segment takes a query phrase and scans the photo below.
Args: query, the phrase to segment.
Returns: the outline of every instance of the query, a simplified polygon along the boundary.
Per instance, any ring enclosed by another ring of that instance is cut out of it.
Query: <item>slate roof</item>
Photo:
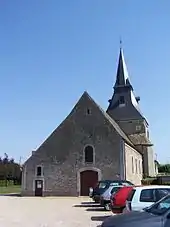
[[[138,134],[132,134],[128,136],[130,140],[131,140],[133,144],[137,146],[138,145],[149,146],[153,146],[153,145],[150,141],[146,136],[145,133],[142,133]]]
[[[119,126],[115,121],[116,120],[114,120],[100,107],[87,92],[86,90],[83,95],[87,95],[90,100],[97,106],[104,116],[110,123],[121,137],[129,144],[132,146],[133,146],[133,143],[131,141],[128,137]]]

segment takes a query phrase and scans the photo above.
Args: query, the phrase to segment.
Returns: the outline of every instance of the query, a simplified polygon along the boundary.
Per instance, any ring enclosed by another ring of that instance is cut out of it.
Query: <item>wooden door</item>
[[[81,186],[80,195],[83,196],[88,196],[89,194],[89,188],[92,187],[92,188],[97,184],[98,180],[98,172],[90,170],[87,170],[80,173],[80,188]]]
[[[43,196],[43,181],[41,180],[35,180],[35,196]]]

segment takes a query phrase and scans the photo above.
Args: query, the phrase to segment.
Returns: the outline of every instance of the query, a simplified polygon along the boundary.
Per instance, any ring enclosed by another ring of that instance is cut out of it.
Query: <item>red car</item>
[[[126,201],[129,194],[132,191],[133,187],[134,186],[125,186],[121,188],[120,188],[117,193],[113,194],[110,199],[111,199],[111,209],[113,213],[122,212],[126,205]]]

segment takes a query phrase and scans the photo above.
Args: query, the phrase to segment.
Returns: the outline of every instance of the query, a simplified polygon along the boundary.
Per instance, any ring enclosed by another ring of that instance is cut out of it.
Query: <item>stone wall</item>
[[[126,144],[125,145],[125,151],[126,169],[126,179],[130,181],[136,185],[140,185],[141,183],[143,173],[142,162],[142,155],[139,153],[133,148]]]
[[[97,168],[101,173],[101,179],[119,179],[120,171],[120,142],[121,138],[100,109],[89,96],[85,93],[81,98],[68,117],[64,121],[49,137],[31,157],[25,164],[26,169],[24,185],[22,188],[22,195],[34,195],[34,186],[36,169],[37,165],[42,165],[43,169],[43,176],[39,178],[44,180],[44,195],[62,195],[77,196],[80,192],[80,183],[78,179],[78,173],[81,168]],[[95,160],[93,164],[86,164],[84,161],[84,156],[83,154],[85,145],[92,145],[94,148],[95,156]]]

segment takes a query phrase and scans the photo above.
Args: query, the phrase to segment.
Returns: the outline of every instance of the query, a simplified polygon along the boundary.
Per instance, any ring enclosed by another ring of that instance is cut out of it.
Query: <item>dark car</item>
[[[112,186],[116,186],[120,185],[129,186],[127,185],[133,186],[133,184],[132,183],[128,181],[118,180],[101,180],[103,181],[99,181],[97,185],[93,190],[93,191],[90,196],[96,203],[100,202],[100,197],[105,191],[106,190],[112,185]]]
[[[142,210],[143,211],[133,211],[129,213],[125,213],[113,216],[109,216],[111,217],[105,219],[102,224],[101,227],[137,227],[169,227],[170,225],[170,194],[162,199],[151,206]]]

